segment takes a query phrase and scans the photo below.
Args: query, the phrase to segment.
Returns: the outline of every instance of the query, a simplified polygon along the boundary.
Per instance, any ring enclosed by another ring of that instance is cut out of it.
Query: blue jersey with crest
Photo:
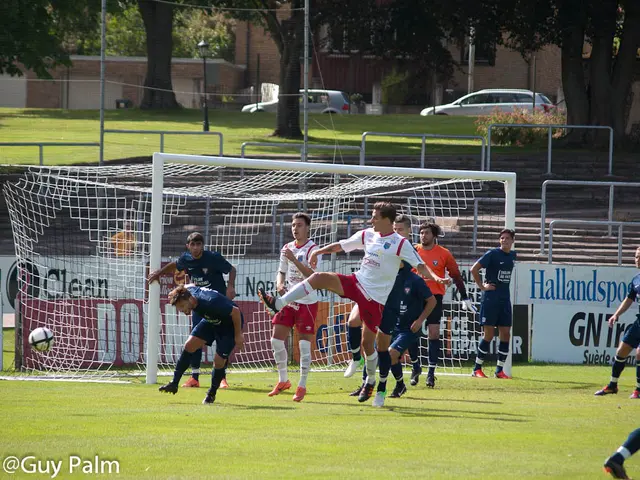
[[[629,287],[629,291],[627,297],[628,298],[633,301],[638,301],[638,298],[637,298],[640,293],[640,273],[638,273],[638,274],[634,276]]]
[[[205,320],[214,326],[222,328],[233,328],[233,322],[231,316],[232,308],[237,305],[223,295],[214,290],[205,287],[201,287],[194,285],[188,285],[187,288],[191,294],[198,302],[193,311]]]
[[[212,289],[226,296],[226,284],[222,274],[228,274],[232,268],[231,264],[219,253],[214,251],[204,250],[201,256],[195,260],[189,251],[183,253],[176,262],[177,270],[184,271],[189,275],[189,281],[195,285]]]
[[[410,330],[411,324],[416,321],[425,308],[425,303],[432,295],[431,291],[422,278],[413,272],[409,271],[402,284],[402,299],[400,305],[400,313],[397,324],[397,330]]]
[[[479,260],[480,265],[485,268],[485,282],[495,285],[496,289],[483,292],[483,300],[492,300],[494,299],[505,300],[510,300],[510,292],[509,287],[516,257],[516,252],[512,250],[508,253],[504,252],[501,248],[495,248],[486,252]]]

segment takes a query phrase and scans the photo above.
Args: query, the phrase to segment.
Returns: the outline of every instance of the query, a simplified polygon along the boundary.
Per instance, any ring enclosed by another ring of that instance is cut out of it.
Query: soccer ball
[[[34,350],[41,352],[46,352],[50,350],[54,342],[54,337],[53,332],[49,329],[45,327],[40,327],[35,329],[30,333],[29,338],[29,343]]]

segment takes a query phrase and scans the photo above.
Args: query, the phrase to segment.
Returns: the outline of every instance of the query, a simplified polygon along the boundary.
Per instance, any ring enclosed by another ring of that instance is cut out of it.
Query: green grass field
[[[418,115],[351,115],[333,116],[316,114],[310,116],[310,142],[314,144],[345,145],[359,146],[363,131],[376,131],[402,133],[423,133],[457,135],[477,135],[473,117],[422,117]],[[13,109],[1,108],[0,113],[0,142],[99,142],[99,111],[76,111],[52,109]],[[275,128],[275,114],[247,114],[212,109],[210,113],[210,130],[224,133],[224,154],[239,155],[241,143],[250,141],[279,143],[283,140],[269,136]],[[197,110],[185,110],[173,112],[154,112],[135,110],[107,110],[105,121],[105,129],[201,131],[202,113]],[[160,135],[105,134],[105,160],[147,155],[159,150]],[[165,151],[192,154],[218,154],[218,140],[214,137],[172,135],[165,138]],[[367,154],[401,154],[420,155],[421,139],[413,138],[370,137],[367,141]],[[50,165],[97,161],[99,152],[97,147],[44,147],[45,163]],[[441,139],[428,141],[426,153],[479,153],[480,142]],[[0,147],[0,163],[38,164],[38,147]],[[296,151],[253,147],[247,150],[247,155],[286,153],[295,155]],[[316,151],[310,153],[332,155],[331,151]],[[358,152],[344,151],[343,155],[352,155]]]
[[[118,460],[121,478],[346,478],[523,479],[606,479],[601,469],[604,459],[615,450],[637,426],[638,403],[627,398],[636,380],[633,368],[623,372],[620,395],[597,398],[592,393],[608,380],[609,368],[572,366],[515,366],[513,381],[485,380],[457,376],[440,376],[436,390],[427,390],[422,384],[400,399],[388,399],[385,408],[375,410],[370,403],[360,404],[346,394],[357,385],[357,379],[344,379],[341,373],[311,373],[306,400],[299,404],[292,402],[292,391],[271,398],[266,395],[276,378],[276,373],[251,374],[229,373],[230,390],[220,391],[215,406],[200,405],[205,389],[181,389],[175,396],[158,393],[156,385],[2,381],[0,385],[0,408],[3,420],[3,434],[0,438],[0,455],[63,461],[60,478],[69,478],[69,455],[86,460]],[[640,471],[640,456],[626,462],[630,474]],[[10,478],[50,478],[46,475],[16,474]],[[11,353],[11,344],[5,342],[5,354]]]

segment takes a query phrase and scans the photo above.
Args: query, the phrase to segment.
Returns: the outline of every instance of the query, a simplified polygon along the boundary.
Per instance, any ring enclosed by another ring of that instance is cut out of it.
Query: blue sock
[[[354,361],[359,361],[361,358],[361,349],[362,331],[362,327],[348,327],[348,342],[351,353]]]
[[[221,368],[214,368],[212,375],[212,380],[210,390],[209,388],[208,393],[214,396],[218,389],[223,378],[225,378],[226,368],[225,367]]]
[[[498,349],[498,359],[497,364],[496,373],[499,373],[503,371],[504,364],[507,358],[509,350],[509,342],[504,342],[500,341]]]
[[[409,355],[412,366],[412,371],[420,371],[421,367],[419,355],[419,340],[417,340],[408,347],[407,351]]]
[[[378,351],[378,359],[379,375],[378,392],[386,392],[386,387],[387,379],[391,366],[391,357],[389,351]]]
[[[617,383],[620,376],[625,367],[626,358],[621,358],[616,355],[614,358],[614,362],[612,366],[612,370],[611,379],[609,385],[610,388],[617,388]]]
[[[636,452],[640,449],[640,428],[635,430],[631,433],[626,441],[611,457],[615,461],[618,463],[623,464],[625,460]]]
[[[483,338],[479,343],[477,348],[477,352],[476,361],[474,367],[474,371],[482,369],[482,366],[484,362],[484,359],[487,354],[489,350],[489,342]]]
[[[428,350],[429,350],[428,354],[429,358],[429,374],[432,375],[434,374],[436,369],[439,357],[440,351],[440,339],[433,340],[429,339],[428,342]]]
[[[391,366],[391,371],[397,383],[402,383],[403,381],[403,377],[402,364],[399,362]]]
[[[199,349],[192,353],[190,365],[192,372],[192,377],[197,380],[199,380],[200,367],[201,363],[202,355],[202,349]]]
[[[180,381],[181,377],[189,366],[192,355],[192,353],[188,352],[184,349],[183,349],[180,357],[176,365],[174,372],[174,376],[172,382],[177,385]]]

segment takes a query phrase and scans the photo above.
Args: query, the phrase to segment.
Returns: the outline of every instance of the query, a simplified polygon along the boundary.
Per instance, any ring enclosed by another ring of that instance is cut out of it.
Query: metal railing
[[[552,263],[553,245],[553,232],[556,225],[564,224],[584,226],[607,226],[611,227],[616,226],[618,229],[618,253],[617,264],[618,266],[622,265],[622,249],[623,227],[628,226],[640,227],[640,222],[601,221],[595,220],[578,220],[558,219],[550,222],[549,227],[549,238],[548,263]]]
[[[485,171],[485,149],[486,141],[483,136],[465,135],[427,134],[392,133],[388,132],[364,132],[362,135],[360,150],[360,165],[365,165],[366,147],[366,138],[370,136],[392,137],[407,138],[421,138],[420,168],[424,168],[425,164],[426,144],[426,139],[447,139],[470,140],[476,140],[481,142],[480,170]]]
[[[609,130],[608,175],[612,175],[613,151],[613,128],[609,126],[574,125],[546,124],[492,124],[488,126],[487,141],[487,170],[491,171],[491,144],[492,128],[548,128],[547,161],[547,170],[546,174],[552,174],[552,129],[605,129]]]
[[[247,147],[259,147],[282,148],[289,148],[299,150],[301,157],[304,147],[304,143],[290,143],[282,142],[278,143],[270,142],[244,142],[241,146],[241,157],[245,159],[245,151]],[[360,152],[361,148],[360,146],[339,145],[307,144],[307,150],[315,149],[320,150],[333,150],[338,151],[345,150],[356,151]]]
[[[111,129],[105,129],[103,133],[136,134],[155,134],[160,135],[160,153],[164,153],[164,139],[165,135],[198,135],[215,136],[219,138],[219,156],[223,156],[223,146],[224,140],[222,132],[206,131],[173,131],[151,130],[133,130]]]
[[[70,147],[68,146],[77,147],[100,147],[100,142],[0,142],[0,147],[39,147],[39,165],[44,166],[44,147]]]
[[[640,182],[620,182],[586,181],[560,180],[547,180],[543,182],[541,190],[541,202],[540,239],[540,254],[544,254],[545,244],[547,207],[546,203],[547,191],[548,186],[553,185],[584,186],[609,187],[608,214],[607,221],[611,223],[608,230],[608,235],[612,234],[614,202],[615,187],[640,187]]]
[[[477,246],[478,228],[479,224],[478,220],[479,214],[479,202],[488,203],[495,203],[504,204],[505,200],[502,198],[474,198],[474,210],[473,215],[474,219],[472,239],[472,249],[474,256],[477,251]],[[538,199],[516,199],[516,204],[542,204],[542,200]]]

